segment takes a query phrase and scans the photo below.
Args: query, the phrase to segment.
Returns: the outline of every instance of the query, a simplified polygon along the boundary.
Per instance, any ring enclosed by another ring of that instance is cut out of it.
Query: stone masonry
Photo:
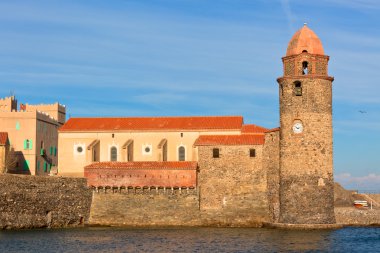
[[[0,229],[12,229],[29,228],[52,227],[82,226],[88,221],[91,202],[91,190],[87,187],[85,179],[75,178],[38,177],[34,176],[16,175],[4,174],[0,176]]]
[[[198,177],[200,190],[200,210],[206,214],[216,215],[220,218],[215,220],[208,225],[219,225],[256,224],[268,219],[266,188],[266,172],[262,165],[263,147],[261,145],[231,146],[199,146],[199,160],[198,162],[200,170]],[[213,158],[213,149],[220,148],[220,158]],[[255,149],[256,157],[250,157],[250,149]],[[240,215],[239,219],[235,218]]]
[[[102,190],[93,193],[93,197],[91,209],[90,224],[95,225],[151,226],[197,226],[201,225],[199,209],[199,199],[196,190],[182,191],[178,189],[174,190],[168,189],[153,190],[147,189],[123,189],[120,191],[114,191],[112,188],[107,190]]]
[[[267,187],[268,207],[269,211],[270,221],[277,224],[279,218],[280,204],[279,194],[280,182],[279,145],[279,128],[266,132],[265,137],[265,141],[263,155],[263,167],[267,169]]]
[[[304,224],[324,224],[335,223],[333,203],[333,191],[332,118],[332,84],[333,78],[326,75],[298,74],[291,76],[285,76],[278,79],[280,98],[280,149],[280,214],[279,221],[283,223]],[[308,52],[296,56],[295,62],[303,62],[310,58]],[[296,123],[302,124],[303,132],[296,133],[293,128]],[[326,56],[321,56],[321,64],[325,62]],[[318,63],[318,57],[314,56],[315,60]],[[284,57],[284,65],[288,61]]]

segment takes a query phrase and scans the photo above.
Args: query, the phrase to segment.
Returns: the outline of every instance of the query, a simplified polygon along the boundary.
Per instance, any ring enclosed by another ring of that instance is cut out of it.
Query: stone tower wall
[[[285,223],[304,224],[335,223],[333,199],[333,177],[332,112],[332,78],[327,76],[304,75],[304,76],[285,77],[278,80],[280,87],[280,122],[281,126],[280,137],[280,222]],[[292,127],[296,121],[303,123],[303,132],[297,134],[293,132]],[[302,96],[296,96],[294,81],[300,81],[302,85]]]
[[[266,168],[267,172],[267,186],[268,204],[270,220],[272,222],[277,223],[279,218],[280,204],[279,194],[280,180],[279,175],[280,177],[279,151],[280,147],[279,140],[279,128],[277,130],[265,133],[265,142],[263,150],[263,168]]]
[[[266,170],[262,167],[263,145],[248,145],[246,146],[199,146],[198,149],[199,158],[198,163],[199,167],[198,182],[200,194],[200,209],[204,217],[214,217],[203,222],[205,225],[252,225],[269,220],[266,181]],[[220,158],[213,158],[213,148],[220,148]],[[256,149],[256,157],[250,157],[249,149]]]

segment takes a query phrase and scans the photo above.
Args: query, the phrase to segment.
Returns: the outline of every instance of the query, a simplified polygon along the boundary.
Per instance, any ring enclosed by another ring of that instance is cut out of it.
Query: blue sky
[[[1,0],[0,5],[0,97],[14,93],[20,102],[37,103],[49,103],[57,101],[66,105],[68,114],[72,116],[116,116],[243,115],[246,123],[253,123],[270,128],[279,126],[277,77],[282,75],[281,57],[285,55],[287,45],[292,35],[306,22],[322,40],[326,54],[330,55],[329,74],[336,78],[333,84],[334,148],[335,179],[349,188],[380,191],[380,14],[380,0],[322,0],[318,1],[286,0],[138,0],[86,1],[82,0],[38,1]]]

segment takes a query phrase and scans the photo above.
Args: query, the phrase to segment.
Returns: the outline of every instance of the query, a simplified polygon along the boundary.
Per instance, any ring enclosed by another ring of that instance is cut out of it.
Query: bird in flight
[[[363,114],[368,112],[361,110],[358,111]]]

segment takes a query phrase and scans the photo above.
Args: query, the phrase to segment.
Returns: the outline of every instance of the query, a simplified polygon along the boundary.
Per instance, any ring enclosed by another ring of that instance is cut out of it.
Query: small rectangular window
[[[295,95],[298,96],[302,96],[302,86],[301,82],[297,81],[294,83]]]
[[[219,152],[219,148],[213,148],[213,158],[219,158],[219,154],[220,156]]]
[[[250,157],[255,157],[256,156],[256,152],[255,149],[250,149],[250,153],[249,151],[250,155]]]
[[[32,140],[27,139],[25,140],[24,141],[24,150],[32,150]]]

